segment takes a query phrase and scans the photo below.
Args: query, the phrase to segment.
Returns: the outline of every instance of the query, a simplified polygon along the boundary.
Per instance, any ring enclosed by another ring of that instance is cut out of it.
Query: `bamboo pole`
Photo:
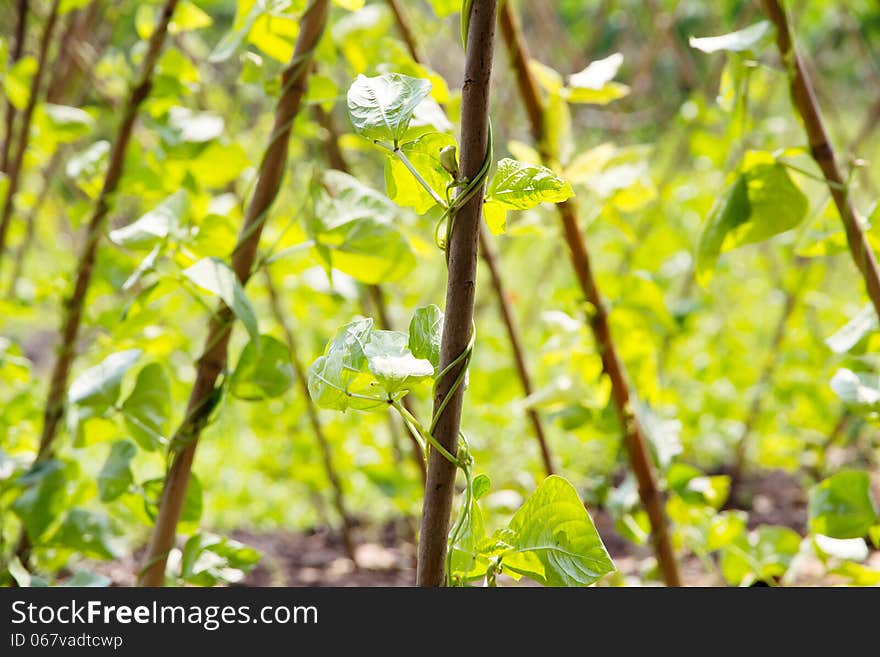
[[[139,578],[140,585],[161,586],[164,582],[165,563],[175,541],[176,528],[183,505],[198,441],[217,400],[216,382],[226,365],[228,344],[232,325],[232,312],[222,303],[217,312],[212,315],[203,351],[198,361],[196,376],[190,396],[185,417],[172,438],[172,446],[176,446],[165,481],[155,527]],[[293,56],[282,77],[282,89],[276,110],[274,127],[260,165],[255,186],[232,258],[232,268],[243,286],[250,278],[263,226],[269,210],[280,188],[285,169],[290,132],[305,93],[313,54],[326,25],[329,0],[311,0],[303,15]]]
[[[776,28],[776,42],[783,63],[788,73],[792,102],[802,120],[809,142],[811,155],[822,172],[845,229],[848,245],[853,261],[863,277],[867,293],[879,317],[880,315],[880,273],[875,256],[866,237],[849,193],[846,179],[838,164],[838,160],[824,124],[814,90],[803,61],[794,46],[792,31],[784,8],[780,0],[762,0],[764,10]]]
[[[468,23],[462,93],[461,153],[461,172],[469,180],[474,180],[489,155],[489,110],[490,82],[494,41],[496,6],[495,0],[470,3],[470,16],[461,18]],[[477,191],[457,213],[447,247],[448,277],[439,369],[443,371],[468,351],[471,340],[477,269],[479,233],[484,182],[478,186]],[[444,581],[445,560],[456,469],[456,465],[434,448],[429,454],[428,473],[422,517],[417,567],[417,585],[440,587]],[[437,419],[432,435],[439,444],[453,455],[457,454],[459,433],[464,396],[464,386],[454,384],[469,362],[466,357],[435,383],[434,415]]]
[[[589,320],[603,363],[603,367],[611,382],[612,398],[623,433],[623,440],[638,486],[639,495],[650,521],[653,548],[665,582],[670,586],[680,586],[681,582],[668,531],[663,498],[659,488],[643,430],[632,408],[630,388],[612,336],[604,303],[594,276],[588,250],[578,224],[576,202],[569,200],[557,204],[574,271],[585,298],[592,306]],[[530,71],[528,52],[517,20],[509,2],[502,6],[499,16],[501,31],[530,125],[534,140],[545,161],[549,161],[544,142],[545,114],[537,85]]]

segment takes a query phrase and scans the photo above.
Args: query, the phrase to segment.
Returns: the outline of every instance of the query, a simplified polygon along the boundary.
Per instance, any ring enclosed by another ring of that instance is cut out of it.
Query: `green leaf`
[[[272,336],[262,335],[259,342],[249,341],[243,350],[230,380],[230,390],[233,395],[243,400],[259,400],[278,397],[288,390],[296,378],[287,346]]]
[[[377,397],[378,391],[373,377],[368,370],[368,362],[365,350],[371,334],[373,322],[372,318],[364,318],[349,323],[339,328],[334,336],[325,347],[324,354],[314,361],[309,370],[308,386],[311,398],[319,407],[344,411],[350,408],[361,410],[369,410],[387,406],[387,400]],[[362,395],[373,399],[364,399],[351,395]]]
[[[857,373],[845,368],[837,369],[830,382],[830,387],[839,398],[847,405],[868,410],[876,408],[880,400],[880,375],[864,372]]]
[[[425,181],[440,198],[445,198],[447,186],[453,181],[451,174],[444,168],[440,158],[441,151],[446,147],[457,143],[451,135],[439,132],[431,132],[401,146],[401,150]],[[417,181],[398,156],[389,155],[385,167],[385,180],[388,197],[400,206],[411,207],[419,214],[425,213],[436,205],[436,201]]]
[[[416,358],[429,360],[436,373],[439,363],[444,315],[437,305],[431,304],[416,309],[410,322],[408,347]]]
[[[744,158],[740,174],[726,194],[714,206],[700,236],[697,255],[698,277],[701,283],[705,285],[711,277],[715,263],[721,253],[746,244],[762,241],[797,226],[806,216],[808,202],[802,191],[794,184],[784,166],[776,162],[772,154],[764,152],[748,151]]]
[[[124,440],[113,443],[107,458],[98,474],[97,482],[101,500],[105,502],[112,501],[128,491],[133,481],[133,475],[130,467],[130,463],[137,450],[136,446],[131,442]]]
[[[241,285],[234,271],[224,262],[218,258],[209,258],[200,260],[182,272],[184,276],[198,286],[220,297],[227,306],[244,325],[253,340],[259,341],[258,321],[252,306]]]
[[[797,532],[787,527],[761,525],[754,531],[747,534],[743,533],[736,540],[721,551],[720,562],[721,571],[725,578],[731,585],[746,586],[758,581],[768,582],[784,575],[799,550],[801,538]]]
[[[348,90],[347,99],[349,115],[356,132],[369,139],[384,140],[396,145],[407,130],[416,108],[430,93],[431,85],[429,80],[417,78],[395,73],[391,73],[373,77],[359,76]]]
[[[192,526],[197,524],[201,518],[203,507],[203,491],[199,478],[192,472],[188,483],[179,522],[184,525]],[[144,509],[151,521],[155,521],[165,481],[163,476],[143,482],[142,487],[144,499]],[[177,531],[182,531],[179,526]]]
[[[481,510],[475,494],[471,501],[464,527],[460,532],[456,541],[449,546],[450,555],[449,560],[450,574],[453,580],[466,580],[478,578],[485,574],[489,563],[488,559],[482,549],[487,541],[485,526]]]
[[[552,203],[562,202],[574,195],[569,183],[544,166],[524,163],[505,157],[499,163],[495,174],[489,184],[486,195],[487,205],[501,206],[499,209],[527,210],[545,202]],[[493,233],[504,232],[504,223],[499,221],[494,208],[487,213],[487,221]]]
[[[256,21],[263,12],[263,2],[253,2],[244,16],[237,16],[233,27],[216,45],[208,57],[209,63],[220,63],[225,61],[238,51],[250,33]],[[239,3],[240,10],[244,3]]]
[[[253,548],[234,540],[207,533],[197,533],[189,538],[183,548],[181,562],[181,578],[184,582],[200,586],[213,586],[219,582],[234,583],[240,581],[259,561],[260,553]]]
[[[871,527],[880,523],[876,502],[873,497],[870,479],[868,472],[847,470],[835,474],[819,483],[810,490],[808,508],[810,532],[839,539],[858,538],[865,536]]]
[[[142,354],[141,349],[131,349],[112,354],[104,359],[100,364],[84,371],[74,380],[69,389],[68,396],[69,402],[76,405],[89,407],[93,415],[99,415],[115,405],[120,393],[121,382],[124,375],[136,362]]]
[[[428,360],[416,358],[408,347],[409,335],[403,332],[382,330],[373,330],[364,349],[370,371],[378,380],[387,396],[391,397],[400,390],[434,375],[434,367]]]
[[[316,244],[316,251],[328,266],[335,268],[368,285],[399,280],[411,272],[416,262],[408,241],[398,229],[395,221],[399,213],[397,207],[384,195],[362,184],[350,175],[331,170],[323,175],[324,192],[315,201],[315,220],[309,229]]]
[[[480,474],[473,479],[472,486],[472,492],[475,500],[478,500],[485,496],[491,486],[491,480],[486,474]]]
[[[94,121],[88,113],[76,107],[47,103],[43,103],[40,107],[40,112],[45,116],[53,138],[60,143],[66,143],[90,133],[94,127]]]
[[[52,537],[50,541],[51,545],[74,550],[86,556],[109,560],[117,558],[121,553],[109,518],[105,515],[79,508],[73,508],[67,515],[58,530]]]
[[[621,53],[615,53],[603,59],[594,61],[578,73],[569,76],[568,85],[562,93],[567,102],[605,105],[628,94],[629,87],[621,83],[611,81],[617,74],[624,58]]]
[[[772,24],[766,19],[740,30],[718,36],[697,38],[698,37],[690,37],[689,42],[690,46],[706,53],[712,53],[720,51],[735,52],[752,52],[766,40],[772,33]]]
[[[587,586],[615,569],[589,514],[583,505],[572,485],[562,477],[551,475],[545,479],[510,521],[509,528],[516,537],[508,541],[514,550],[504,555],[503,562],[504,569],[529,577],[546,586]]]
[[[9,102],[19,111],[23,111],[27,105],[30,95],[31,80],[37,69],[37,61],[33,56],[27,55],[20,59],[7,70],[3,79],[4,91]]]
[[[36,544],[44,533],[59,516],[66,502],[65,487],[65,465],[56,459],[36,464],[16,482],[24,489],[11,505],[12,511],[21,519],[31,543]]]
[[[825,340],[826,345],[835,353],[841,354],[846,352],[860,342],[863,337],[878,327],[878,316],[872,304],[868,303],[848,322],[831,336]]]
[[[152,451],[167,441],[171,412],[171,383],[163,367],[157,363],[151,363],[142,368],[138,374],[134,388],[122,405],[121,409],[125,423],[132,436],[143,449]]]
[[[189,204],[188,193],[184,190],[179,190],[164,199],[152,210],[143,215],[135,221],[121,228],[109,232],[109,238],[113,243],[131,248],[152,249],[157,243],[162,241],[175,232],[181,224],[187,213]]]

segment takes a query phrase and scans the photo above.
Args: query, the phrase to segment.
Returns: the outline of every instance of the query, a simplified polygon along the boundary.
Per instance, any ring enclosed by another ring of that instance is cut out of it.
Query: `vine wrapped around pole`
[[[441,342],[440,373],[435,384],[434,411],[431,433],[437,443],[454,456],[457,452],[464,392],[462,382],[469,359],[472,337],[479,235],[484,181],[477,178],[485,173],[490,152],[489,101],[496,12],[496,0],[464,3],[469,11],[462,18],[466,38],[464,82],[462,87],[461,170],[477,193],[461,192],[471,197],[449,217],[446,242],[448,275],[444,322]],[[422,586],[440,586],[444,583],[447,541],[457,465],[437,449],[431,449],[429,456],[417,565],[417,585]]]
[[[223,303],[217,312],[212,315],[204,348],[198,362],[196,377],[188,402],[186,416],[172,438],[171,462],[166,477],[155,526],[139,579],[140,584],[146,586],[161,586],[164,582],[165,563],[174,544],[177,524],[182,510],[198,440],[217,402],[217,381],[226,366],[228,345],[232,326],[232,311]],[[285,169],[291,127],[298,113],[305,92],[314,52],[326,26],[329,0],[312,0],[304,12],[293,56],[282,77],[282,88],[276,109],[274,126],[258,171],[257,180],[232,257],[232,268],[243,286],[251,276],[260,237],[266,218],[280,188]]]
[[[589,253],[578,224],[577,207],[573,200],[568,200],[557,204],[572,262],[572,266],[584,296],[593,308],[588,319],[606,372],[611,384],[612,398],[623,433],[623,440],[637,484],[640,499],[650,520],[652,545],[665,583],[669,586],[680,586],[680,576],[669,536],[663,498],[657,482],[650,454],[641,425],[633,410],[630,388],[612,336],[607,314],[598,285],[593,274]],[[544,138],[545,112],[536,82],[531,73],[527,48],[511,6],[509,2],[503,4],[499,14],[500,27],[534,139],[544,161],[549,164]]]
[[[867,293],[875,310],[880,318],[880,270],[849,194],[846,179],[841,170],[833,147],[824,124],[814,90],[803,63],[794,45],[791,27],[781,0],[762,0],[764,10],[776,28],[776,42],[782,61],[788,72],[792,102],[801,118],[809,141],[811,155],[823,173],[829,190],[844,226],[850,252],[854,262],[864,279]]]

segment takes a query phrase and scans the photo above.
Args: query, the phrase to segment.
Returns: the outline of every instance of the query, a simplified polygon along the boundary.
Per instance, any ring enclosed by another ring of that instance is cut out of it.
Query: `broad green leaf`
[[[806,216],[808,202],[802,191],[792,181],[785,167],[777,162],[770,153],[750,151],[745,154],[740,173],[731,188],[714,206],[700,236],[697,255],[698,277],[703,285],[711,278],[715,263],[722,252],[747,244],[761,241],[796,227]]]
[[[744,52],[755,51],[772,33],[772,24],[766,19],[740,30],[714,37],[690,37],[689,42],[690,46],[706,53],[712,53],[720,51],[735,52]]]
[[[831,389],[847,405],[869,409],[875,407],[880,401],[880,375],[866,372],[854,372],[845,368],[841,368],[835,373],[830,382]]]
[[[54,139],[60,143],[66,143],[90,133],[94,127],[94,121],[88,113],[76,107],[47,103],[43,103],[40,107],[40,112],[45,118]]]
[[[196,525],[201,518],[203,507],[203,491],[199,478],[193,473],[190,477],[187,487],[179,522],[190,527]],[[155,521],[165,481],[163,476],[143,482],[142,486],[144,499],[144,509],[151,521]],[[182,531],[179,525],[178,531]]]
[[[137,377],[134,388],[122,405],[121,409],[126,426],[133,437],[142,448],[150,451],[167,442],[171,412],[171,383],[163,367],[158,363],[150,363],[141,369]]]
[[[387,396],[391,397],[400,390],[434,375],[434,367],[428,360],[416,358],[408,347],[409,335],[403,332],[383,330],[372,330],[369,342],[365,345],[364,352],[367,358],[369,371],[376,377]]]
[[[224,262],[218,258],[203,258],[182,272],[184,276],[198,286],[220,297],[227,306],[244,325],[253,340],[259,341],[258,321],[252,306],[241,285],[234,271]]]
[[[237,179],[250,163],[244,148],[239,143],[222,144],[215,140],[209,144],[198,156],[189,161],[188,170],[203,189],[219,189],[225,187]]]
[[[130,224],[109,233],[109,239],[116,244],[132,248],[152,249],[157,243],[162,241],[177,230],[182,223],[188,210],[189,200],[187,192],[181,189],[166,198],[157,206]]]
[[[30,95],[30,89],[31,81],[37,69],[37,61],[33,56],[27,55],[21,58],[7,70],[3,79],[4,90],[8,100],[17,110],[22,111],[27,105]]]
[[[877,505],[872,493],[870,478],[867,472],[847,470],[835,474],[819,483],[810,490],[808,509],[810,532],[838,539],[858,538],[866,536],[870,528],[880,522]]]
[[[452,176],[442,165],[439,154],[443,148],[455,144],[455,140],[449,133],[431,132],[423,135],[417,139],[402,146],[401,150],[421,176],[440,198],[445,198],[448,185],[453,182]],[[386,190],[389,198],[399,205],[413,208],[417,214],[424,214],[436,205],[435,200],[417,181],[409,170],[398,157],[391,155],[386,159],[385,172]]]
[[[299,24],[297,19],[289,15],[262,13],[254,22],[247,36],[247,40],[266,54],[282,64],[287,64],[290,60],[294,50],[296,38],[299,32]]]
[[[99,415],[115,405],[120,393],[121,382],[124,375],[136,362],[143,352],[139,349],[130,349],[110,355],[98,365],[84,371],[74,380],[69,389],[68,398],[71,404],[90,407],[95,415]]]
[[[544,202],[557,203],[572,197],[573,193],[570,184],[544,166],[523,163],[509,158],[503,158],[498,164],[496,172],[488,186],[486,194],[487,205],[492,207],[485,213],[490,230],[494,233],[504,232],[506,225],[503,214],[498,214],[508,209],[521,210],[530,209]]]
[[[269,335],[261,335],[259,342],[250,341],[243,350],[230,380],[230,390],[233,395],[243,400],[259,400],[278,397],[288,390],[296,377],[291,361],[290,353],[286,345]]]
[[[757,581],[768,582],[784,575],[799,550],[801,538],[794,530],[785,527],[762,525],[752,532],[740,535],[736,540],[721,551],[720,566],[725,579],[733,586],[747,586]]]
[[[112,501],[128,491],[133,481],[133,475],[129,465],[137,450],[136,445],[126,440],[113,443],[107,458],[98,474],[97,481],[101,501],[107,502]]]
[[[70,549],[87,556],[108,560],[117,558],[121,553],[110,519],[104,515],[80,508],[73,508],[67,515],[58,530],[51,538],[49,543],[54,546]]]
[[[353,321],[339,328],[334,336],[328,343],[322,356],[315,360],[309,370],[308,386],[311,398],[319,407],[343,411],[352,408],[359,410],[369,410],[387,406],[387,401],[380,397],[374,378],[369,372],[365,348],[369,341],[373,323],[371,317]]]
[[[200,586],[213,586],[219,582],[234,583],[239,581],[256,565],[260,558],[260,553],[253,548],[234,540],[207,533],[197,533],[189,538],[183,548],[180,569],[180,577],[184,582]]]
[[[410,322],[408,347],[416,358],[428,360],[436,370],[439,364],[440,351],[444,316],[438,306],[433,304],[416,309]]]
[[[428,80],[392,73],[373,77],[359,76],[348,90],[347,99],[349,115],[356,132],[369,139],[384,140],[396,145],[407,130],[416,108],[431,92],[431,84]]]
[[[486,474],[480,474],[473,479],[472,486],[472,493],[475,500],[478,500],[485,496],[491,486],[491,480]]]
[[[615,569],[589,514],[571,484],[559,476],[553,475],[546,478],[511,519],[509,526],[515,536],[510,542],[512,551],[504,555],[503,564],[505,569],[531,578],[546,586],[587,586]]]
[[[416,263],[408,241],[399,231],[394,221],[399,211],[388,198],[362,184],[348,174],[332,171],[324,175],[324,185],[329,194],[322,194],[315,202],[315,223],[310,227],[318,254],[328,266],[339,270],[362,282],[369,284],[399,280],[411,272]]]
[[[35,464],[33,468],[20,478],[17,483],[23,490],[11,505],[12,511],[21,519],[31,543],[36,544],[43,534],[60,515],[66,502],[65,483],[65,465],[56,459]]]
[[[878,316],[872,304],[868,303],[846,324],[824,341],[826,345],[835,353],[841,354],[847,352],[859,342],[866,335],[878,327]]]
[[[603,59],[594,61],[578,73],[569,76],[568,83],[563,95],[566,100],[573,103],[605,104],[629,94],[629,86],[613,81],[623,61],[623,54],[615,53]]]

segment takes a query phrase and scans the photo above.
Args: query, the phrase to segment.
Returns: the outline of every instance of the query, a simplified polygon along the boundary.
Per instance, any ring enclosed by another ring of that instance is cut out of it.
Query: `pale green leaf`
[[[561,477],[553,475],[546,478],[511,519],[509,526],[514,535],[508,541],[514,549],[503,557],[503,565],[505,569],[531,578],[546,586],[583,586],[591,584],[615,568],[589,515],[573,486]]]
[[[188,210],[189,202],[188,193],[184,190],[179,190],[161,201],[159,205],[130,224],[109,233],[109,238],[113,243],[131,248],[151,249],[159,242],[163,241],[179,227],[184,219]]]
[[[100,364],[85,370],[71,384],[68,393],[68,399],[71,404],[90,407],[96,414],[100,414],[115,405],[119,396],[122,378],[125,374],[136,362],[143,352],[139,349],[131,349],[112,354],[104,359]]]
[[[258,321],[252,306],[243,289],[234,271],[224,262],[217,258],[203,258],[182,272],[184,276],[198,286],[220,297],[227,306],[244,325],[253,340],[259,341]]]
[[[754,51],[772,32],[772,24],[766,19],[740,30],[714,37],[690,37],[689,42],[690,46],[706,53],[712,53],[720,51],[737,52]]]
[[[414,357],[408,346],[410,336],[403,332],[383,330],[373,330],[364,351],[367,358],[369,370],[377,379],[388,397],[420,381],[433,377],[434,367],[429,360]]]
[[[417,107],[431,92],[431,84],[428,80],[392,73],[373,77],[359,76],[348,90],[347,99],[349,115],[356,132],[367,138],[387,141],[396,145],[406,131]]]

